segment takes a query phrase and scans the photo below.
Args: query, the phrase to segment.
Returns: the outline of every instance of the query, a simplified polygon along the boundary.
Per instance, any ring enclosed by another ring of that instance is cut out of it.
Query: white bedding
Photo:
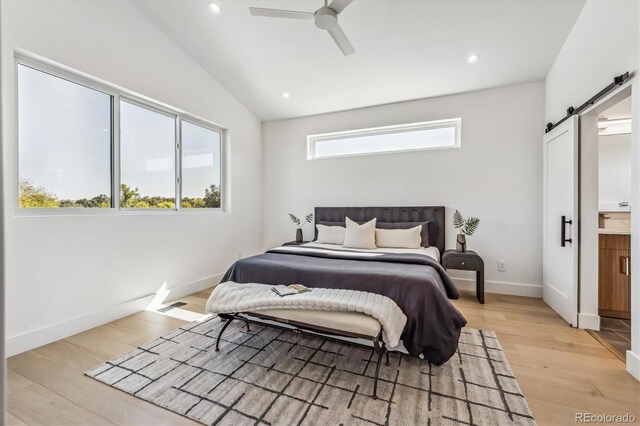
[[[302,245],[302,246],[309,247],[331,249],[349,251],[355,251],[371,253],[404,253],[424,255],[430,257],[440,263],[440,253],[437,247],[422,247],[417,249],[399,248],[386,248],[364,249],[356,249],[343,247],[342,245],[328,244],[324,244],[311,242]]]
[[[264,310],[284,309],[292,310],[354,312],[366,314],[378,320],[381,326],[385,343],[391,347],[398,345],[407,320],[406,316],[393,300],[383,295],[360,291],[344,289],[315,288],[309,292],[286,297],[280,297],[271,290],[271,285],[256,283],[239,284],[229,281],[217,285],[206,303],[206,311],[212,314],[246,312],[258,312]]]

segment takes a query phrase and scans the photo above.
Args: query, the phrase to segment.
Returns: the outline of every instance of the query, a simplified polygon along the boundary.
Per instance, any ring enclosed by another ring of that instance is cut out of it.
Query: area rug
[[[493,331],[464,328],[457,353],[444,365],[436,366],[426,361],[398,353],[391,353],[390,366],[381,365],[377,400],[371,398],[377,356],[370,349],[253,323],[249,332],[241,322],[233,322],[225,333],[219,352],[215,352],[215,338],[223,324],[216,316],[202,322],[193,322],[87,372],[88,376],[135,396],[202,423],[210,425],[354,425],[358,424],[389,425],[429,425],[452,424],[483,425],[536,424]]]

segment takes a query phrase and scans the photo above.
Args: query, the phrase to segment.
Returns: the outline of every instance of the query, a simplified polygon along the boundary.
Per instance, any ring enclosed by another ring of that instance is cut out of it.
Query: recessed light
[[[286,99],[290,98],[290,94],[287,92],[283,92],[282,95],[282,97]]]
[[[219,14],[221,11],[221,10],[220,6],[216,3],[212,2],[213,3],[209,3],[209,8],[211,12],[215,14]]]
[[[479,59],[479,55],[475,54],[468,56],[468,63],[476,63]]]

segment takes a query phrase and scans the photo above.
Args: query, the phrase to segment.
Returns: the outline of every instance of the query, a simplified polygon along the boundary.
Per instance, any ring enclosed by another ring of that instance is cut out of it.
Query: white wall
[[[242,251],[246,256],[261,250],[261,123],[219,84],[128,2],[34,1],[2,1],[1,6],[3,128],[5,224],[7,247],[7,333],[9,354],[32,347],[141,308],[164,283],[169,289],[188,284],[183,291],[192,290],[212,283]],[[176,213],[31,217],[17,215],[17,128],[13,48],[21,48],[220,124],[229,130],[229,170],[230,212],[180,214]]]
[[[0,314],[0,424],[5,424],[6,382],[5,340],[5,300],[4,296],[5,290],[5,251],[4,228],[0,226],[0,259],[0,304],[3,308]],[[3,214],[3,201],[2,196],[3,192],[1,183],[2,179],[2,154],[0,150],[0,219]],[[2,105],[0,102],[0,141],[2,138]],[[0,84],[0,98],[1,100],[2,88]],[[2,16],[2,11],[0,7],[0,21]],[[0,224],[2,224],[3,220],[0,220]],[[0,57],[0,64],[2,63]]]
[[[456,95],[392,104],[322,115],[263,123],[263,151],[264,247],[275,246],[294,238],[294,229],[287,216],[288,211],[301,215],[311,212],[314,206],[443,205],[447,207],[447,248],[455,247],[455,232],[450,223],[453,212],[457,208],[466,216],[477,216],[482,220],[477,234],[469,238],[470,249],[476,250],[484,257],[488,290],[540,296],[541,292],[541,216],[542,176],[543,90],[541,82]],[[462,117],[462,149],[455,149],[307,161],[306,136],[312,134],[449,118]],[[497,272],[497,260],[506,260],[506,272]],[[310,238],[314,230],[309,225],[305,230],[305,237]]]
[[[571,106],[576,107],[580,105],[611,82],[614,77],[628,71],[638,70],[638,26],[638,12],[640,1],[614,0],[603,1],[589,0],[585,4],[581,12],[545,80],[545,122],[556,122],[566,115],[566,109]]]
[[[629,211],[629,208],[620,208],[619,203],[625,201],[630,203],[631,197],[631,134],[615,135],[599,136],[598,147],[599,165],[598,169],[599,177],[599,199],[600,211]]]
[[[636,1],[599,1],[589,0],[585,5],[548,75],[545,81],[545,121],[556,121],[564,116],[567,107],[580,105],[612,81],[613,77],[628,71],[634,74],[638,74],[640,50],[640,3]],[[639,79],[636,75],[633,79],[632,96],[632,115],[633,119],[632,140],[632,206],[637,205],[640,200],[640,180],[638,179],[640,166],[640,137],[639,133],[640,101]],[[632,312],[632,351],[627,353],[627,369],[640,379],[640,309],[636,308],[640,305],[640,274],[633,274],[632,279]],[[640,266],[640,210],[632,208],[632,264]],[[580,306],[589,305],[598,295],[581,289],[580,298]]]
[[[632,177],[631,202],[632,206],[640,206],[640,77],[636,75],[632,89]],[[628,371],[640,381],[640,274],[636,273],[631,276],[631,299],[632,313],[631,317],[632,327],[631,334],[632,350],[627,352],[626,362]],[[631,261],[635,271],[640,264],[640,207],[632,208],[631,219],[632,235],[631,240]],[[640,34],[637,34],[636,54],[640,57]],[[640,23],[640,7],[638,7],[637,16]]]
[[[640,83],[640,77],[635,76],[635,83],[632,88],[632,196],[632,205],[640,206]],[[632,314],[632,351],[627,351],[627,370],[640,380],[640,309],[636,309],[640,306],[640,275],[636,273],[632,275],[632,283],[631,306],[637,307]],[[640,263],[640,236],[638,232],[640,229],[640,208],[635,208],[632,212],[631,229],[632,227],[632,261],[635,269]],[[640,59],[640,32],[636,36],[637,43],[636,47],[636,53]],[[639,24],[640,22],[640,7],[638,7],[637,14]]]
[[[640,208],[635,208],[632,206],[640,206],[640,79],[636,77],[632,89],[632,182],[631,203],[632,207],[631,216],[631,263],[635,272],[640,264]],[[631,330],[632,350],[627,352],[626,362],[628,371],[640,381],[640,274],[632,272],[631,279]]]

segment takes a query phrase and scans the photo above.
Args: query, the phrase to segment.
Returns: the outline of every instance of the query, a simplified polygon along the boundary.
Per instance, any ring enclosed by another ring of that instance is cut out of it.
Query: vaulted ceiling
[[[498,1],[355,0],[339,17],[340,24],[357,52],[350,56],[343,56],[326,32],[315,27],[313,21],[255,17],[248,14],[251,6],[286,9],[313,12],[324,4],[319,0],[217,0],[221,13],[215,14],[209,10],[209,1],[169,0],[134,0],[134,4],[192,57],[262,120],[281,119],[463,92],[544,79],[584,4],[583,0]],[[466,62],[472,53],[481,57],[475,65]],[[287,100],[282,95],[285,91],[291,95]]]

